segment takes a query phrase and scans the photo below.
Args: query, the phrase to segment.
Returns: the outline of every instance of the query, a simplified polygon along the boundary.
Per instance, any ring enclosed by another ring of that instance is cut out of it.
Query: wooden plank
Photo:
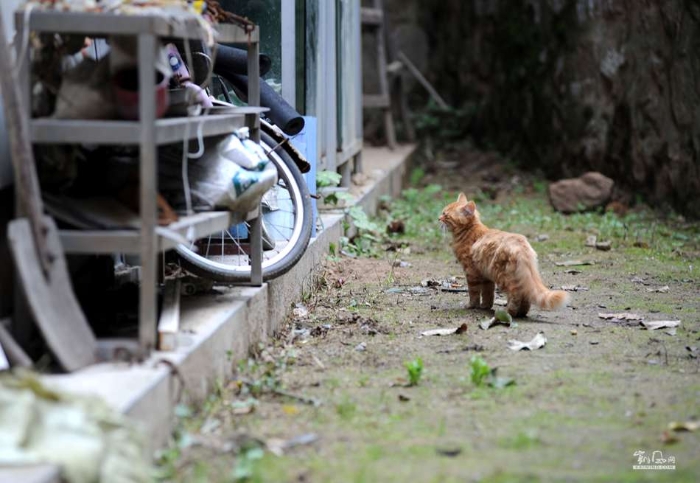
[[[177,337],[179,329],[180,313],[180,279],[168,279],[165,283],[161,314],[158,325],[158,349],[162,351],[174,351],[177,347]]]
[[[441,109],[448,109],[448,105],[427,80],[418,69],[403,52],[399,52],[398,56],[414,77],[421,83]]]
[[[45,217],[43,225],[47,228],[47,247],[54,257],[46,277],[36,260],[36,252],[32,243],[27,242],[32,239],[32,232],[29,221],[25,219],[12,220],[8,225],[8,240],[20,283],[22,284],[31,313],[51,350],[56,356],[62,367],[69,371],[75,371],[95,362],[95,338],[75,297],[55,223],[50,217]]]
[[[377,8],[361,7],[361,23],[364,25],[374,26],[378,26],[383,24],[383,11],[381,8]]]

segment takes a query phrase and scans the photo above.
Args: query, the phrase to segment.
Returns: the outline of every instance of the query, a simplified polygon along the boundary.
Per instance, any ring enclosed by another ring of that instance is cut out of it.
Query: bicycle
[[[268,281],[285,273],[297,263],[305,251],[311,236],[313,220],[311,198],[300,167],[308,171],[309,165],[302,155],[291,146],[289,138],[271,123],[261,120],[261,145],[278,172],[278,183],[263,196],[261,207],[263,219],[263,254],[262,271],[263,281]],[[214,237],[197,240],[187,245],[181,244],[175,248],[182,266],[193,274],[221,283],[244,283],[250,280],[251,272],[249,243],[246,243],[250,225],[245,223],[231,228]],[[218,46],[220,69],[212,68],[219,75],[218,80],[227,103],[218,102],[219,105],[233,105],[223,78],[235,87],[238,98],[243,101],[245,78],[238,75],[247,71],[247,57],[241,50],[223,46]],[[279,96],[267,88],[261,97],[261,105],[270,108],[270,117],[282,123],[288,134],[297,134],[303,127],[303,120],[299,123],[301,116]],[[269,68],[269,58],[261,57],[262,68]],[[284,119],[294,119],[285,123]]]
[[[263,121],[265,127],[261,131],[261,145],[271,161],[277,168],[279,180],[275,186],[263,196],[262,204],[263,224],[263,242],[264,246],[262,272],[264,281],[278,277],[292,268],[302,256],[308,244],[312,229],[312,214],[310,193],[300,170],[284,144],[279,144],[268,132],[273,128]],[[211,237],[195,241],[188,246],[181,244],[175,248],[184,268],[196,275],[222,283],[241,283],[250,280],[251,269],[248,244],[245,243],[246,230],[239,225],[221,233],[217,238]]]

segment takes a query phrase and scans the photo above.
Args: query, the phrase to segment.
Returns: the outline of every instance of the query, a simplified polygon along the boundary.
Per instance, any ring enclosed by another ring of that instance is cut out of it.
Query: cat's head
[[[464,193],[460,193],[457,201],[450,204],[445,207],[439,219],[439,221],[451,231],[458,227],[468,227],[479,221],[479,215],[474,201],[469,201]]]

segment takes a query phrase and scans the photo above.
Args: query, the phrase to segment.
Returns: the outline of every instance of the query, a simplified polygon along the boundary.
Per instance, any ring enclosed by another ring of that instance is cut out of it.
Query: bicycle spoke
[[[238,250],[238,255],[236,256],[240,256],[244,255],[248,257],[243,248],[236,237],[235,237],[227,230],[226,232],[230,238],[236,246]]]

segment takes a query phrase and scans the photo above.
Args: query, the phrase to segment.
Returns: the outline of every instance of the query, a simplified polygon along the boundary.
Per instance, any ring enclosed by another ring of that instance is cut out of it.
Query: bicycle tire
[[[293,243],[289,244],[278,254],[263,261],[262,272],[264,282],[282,275],[291,269],[299,260],[307,248],[312,229],[312,210],[311,199],[307,185],[301,172],[292,158],[285,150],[283,145],[271,152],[278,144],[268,133],[261,132],[261,143],[266,152],[270,152],[269,158],[277,167],[280,180],[285,183],[295,206],[294,224],[292,236]],[[244,283],[250,281],[251,272],[250,265],[229,265],[215,261],[201,255],[184,245],[178,245],[175,250],[179,256],[182,266],[195,275],[222,283]]]

